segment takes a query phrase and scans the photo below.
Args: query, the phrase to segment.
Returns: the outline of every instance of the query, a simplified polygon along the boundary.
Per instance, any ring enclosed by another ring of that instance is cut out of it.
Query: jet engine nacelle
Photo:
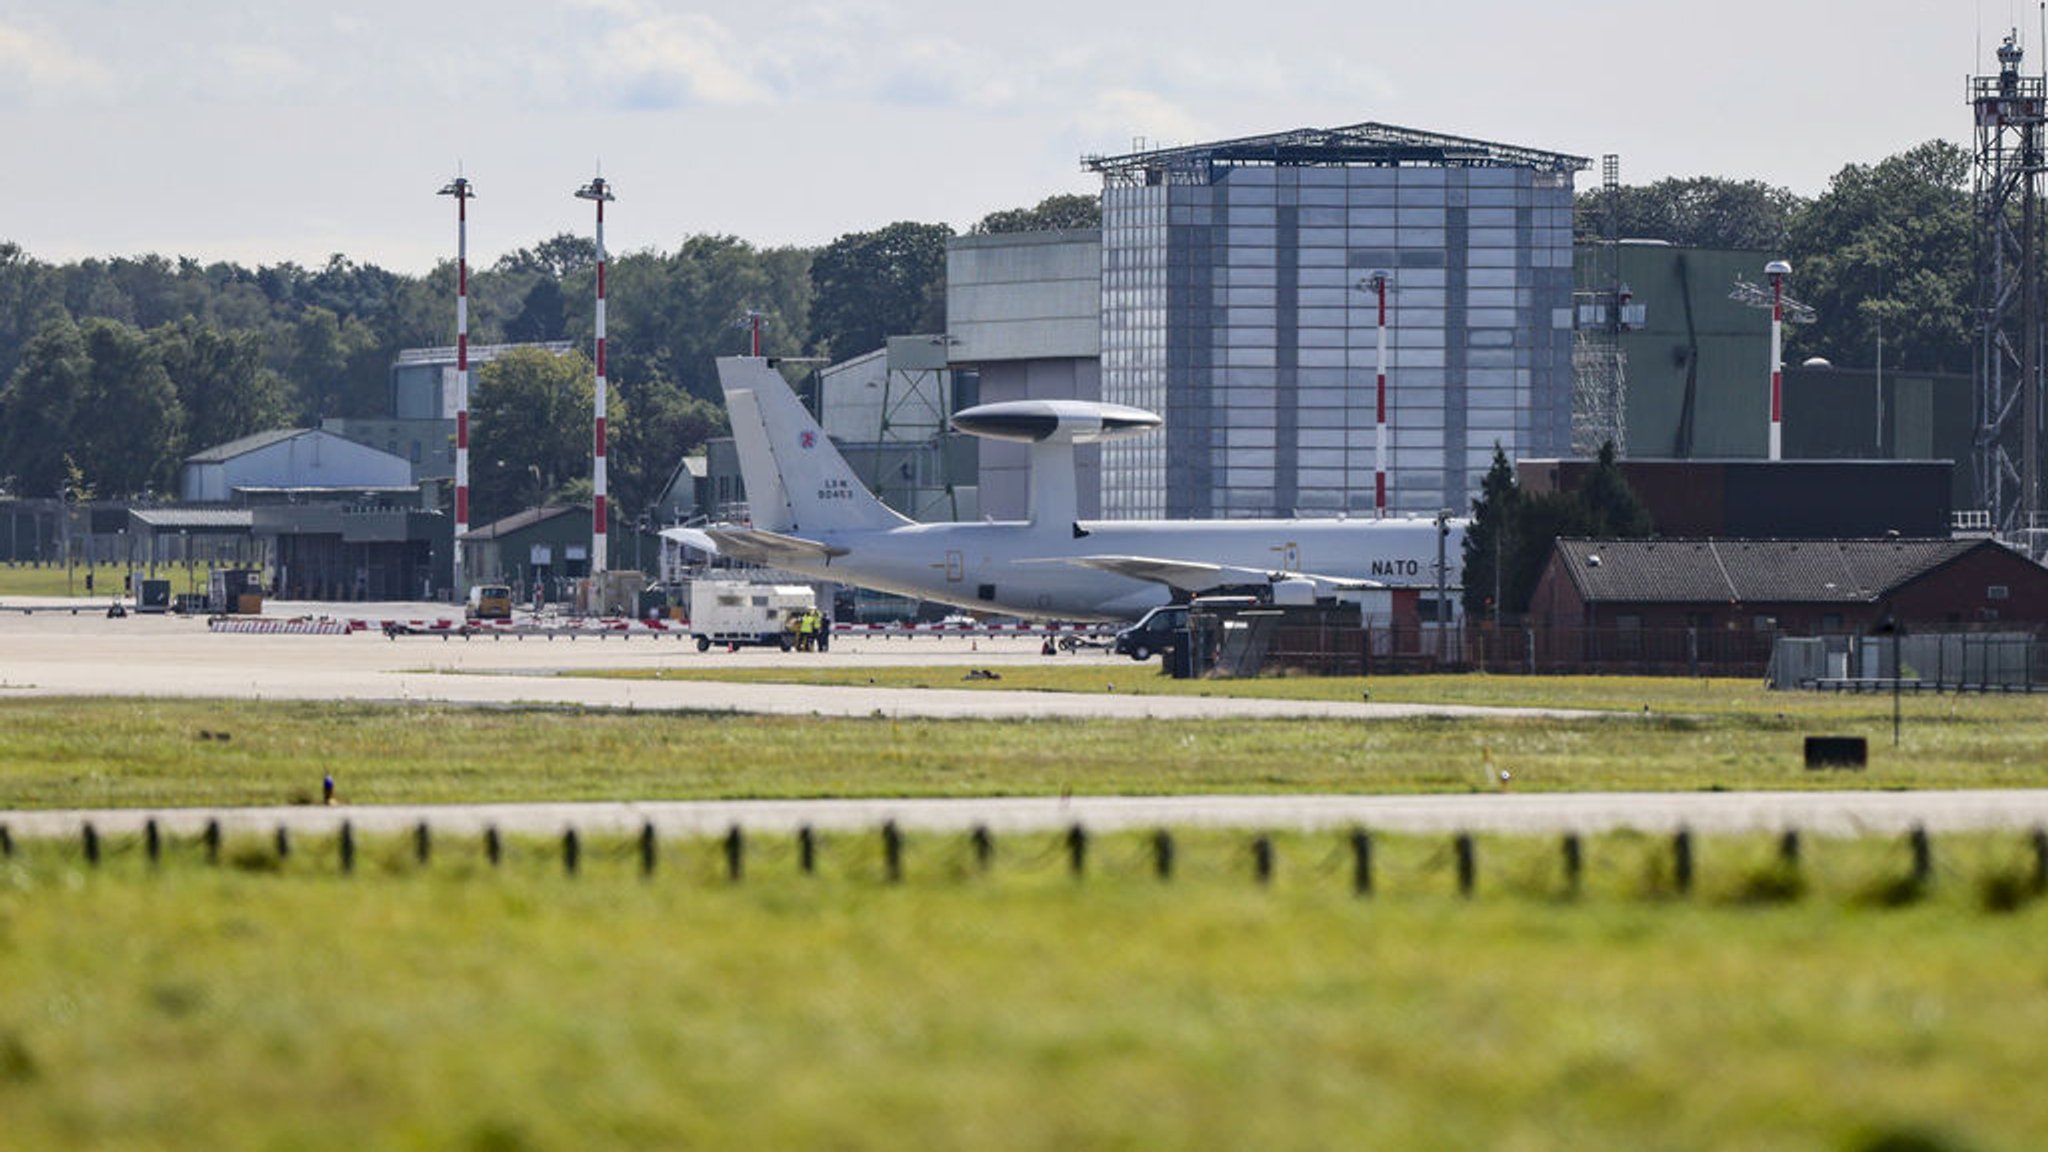
[[[956,431],[983,438],[1026,443],[1099,443],[1143,434],[1163,427],[1163,419],[1154,413],[1123,405],[1077,400],[1020,400],[981,405],[963,410],[952,417],[951,424]]]

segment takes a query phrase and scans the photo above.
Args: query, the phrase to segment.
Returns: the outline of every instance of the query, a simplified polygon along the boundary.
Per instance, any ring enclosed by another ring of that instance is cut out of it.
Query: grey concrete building
[[[1465,508],[1498,443],[1512,456],[1567,454],[1572,401],[1573,174],[1589,163],[1582,158],[1371,123],[1089,159],[1104,178],[1100,320],[1101,398],[1162,413],[1167,434],[1106,445],[1102,454],[1102,515],[1108,518],[1285,516],[1371,512],[1374,503],[1376,308],[1359,283],[1375,268],[1393,272],[1389,381],[1391,414],[1390,510],[1415,513]]]
[[[1101,232],[1094,230],[1067,230],[960,237],[948,245],[948,355],[953,366],[973,369],[977,381],[975,402],[986,403],[1026,399],[1100,399],[1103,313]],[[979,444],[980,509],[994,519],[1024,519],[1029,509],[1029,446],[988,440]],[[1076,450],[1078,515],[1091,519],[1101,516],[1100,447],[1085,444]]]

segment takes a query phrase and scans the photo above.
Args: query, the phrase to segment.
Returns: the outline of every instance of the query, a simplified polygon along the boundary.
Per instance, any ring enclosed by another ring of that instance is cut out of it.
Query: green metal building
[[[1600,297],[1583,286],[1604,285],[1617,271],[1624,302],[1624,320],[1617,338],[1625,384],[1625,453],[1635,459],[1760,459],[1768,455],[1770,312],[1730,298],[1737,283],[1764,284],[1764,265],[1779,254],[1755,251],[1684,248],[1652,241],[1623,241],[1618,246],[1581,245],[1577,250],[1581,331],[1589,324],[1587,302]],[[1944,460],[1954,462],[1952,497],[1956,508],[1976,507],[1970,477],[1972,392],[1968,376],[1920,371],[1876,373],[1874,347],[1869,365],[1854,368],[1799,363],[1788,349],[1784,380],[1783,454],[1787,460],[1840,459]],[[1789,328],[1787,348],[1796,347],[1796,328]]]

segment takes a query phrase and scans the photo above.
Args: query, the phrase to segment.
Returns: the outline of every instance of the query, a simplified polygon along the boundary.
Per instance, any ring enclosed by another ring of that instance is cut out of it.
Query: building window
[[[1989,585],[1986,591],[1986,599],[1996,601],[2009,599],[2010,595],[2009,586],[2003,585]]]

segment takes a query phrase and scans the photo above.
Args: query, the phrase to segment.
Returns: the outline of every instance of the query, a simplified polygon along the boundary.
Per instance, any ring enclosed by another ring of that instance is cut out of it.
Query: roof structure
[[[253,524],[253,512],[248,508],[201,507],[158,507],[130,509],[129,515],[132,522],[153,532],[165,532],[182,530],[201,532],[249,532]]]
[[[1137,151],[1119,156],[1084,156],[1083,167],[1128,183],[1157,183],[1159,173],[1200,173],[1205,181],[1214,168],[1238,166],[1335,166],[1528,168],[1562,175],[1589,168],[1589,158],[1418,130],[1373,121],[1337,128],[1296,130],[1194,145]]]
[[[1870,603],[1880,600],[1903,585],[1977,548],[2001,546],[1988,540],[1916,539],[1878,540],[1611,540],[1559,539],[1556,550],[1580,598],[1589,603]]]
[[[186,457],[186,463],[200,464],[219,463],[301,436],[312,434],[318,430],[304,429],[275,429],[248,435],[201,451]]]
[[[465,541],[479,541],[490,540],[515,533],[561,516],[579,512],[587,515],[591,514],[589,506],[580,504],[564,504],[523,510],[483,526],[475,528],[460,538]]]

